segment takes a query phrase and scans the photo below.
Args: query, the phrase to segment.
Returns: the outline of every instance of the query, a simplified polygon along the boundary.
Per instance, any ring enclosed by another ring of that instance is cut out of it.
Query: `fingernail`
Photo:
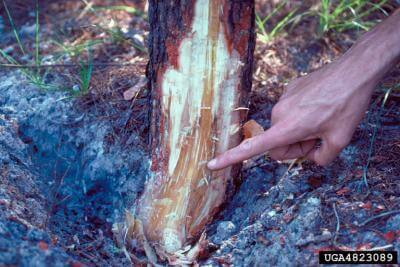
[[[215,168],[217,164],[217,160],[216,159],[212,159],[212,160],[208,162],[207,167],[210,169],[214,169]]]

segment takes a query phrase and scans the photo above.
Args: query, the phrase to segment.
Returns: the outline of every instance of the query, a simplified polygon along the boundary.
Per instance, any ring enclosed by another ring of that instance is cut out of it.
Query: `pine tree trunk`
[[[248,93],[251,88],[253,53],[255,43],[254,24],[254,0],[149,0],[149,17],[151,29],[149,38],[150,58],[148,72],[152,93],[152,114],[151,127],[152,161],[151,165],[152,175],[147,182],[135,216],[142,223],[144,234],[149,244],[155,248],[158,254],[172,255],[187,245],[196,242],[227,196],[229,185],[234,179],[238,178],[240,166],[231,167],[217,172],[210,172],[206,167],[206,163],[216,155],[240,143],[241,139],[241,125],[247,114]]]

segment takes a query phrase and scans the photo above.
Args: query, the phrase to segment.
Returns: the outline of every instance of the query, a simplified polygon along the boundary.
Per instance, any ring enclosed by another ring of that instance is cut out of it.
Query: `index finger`
[[[271,149],[295,143],[306,137],[308,133],[296,127],[292,126],[288,127],[286,123],[281,122],[273,126],[263,133],[254,137],[245,140],[239,145],[227,151],[208,162],[207,167],[211,170],[219,170],[252,157],[266,152]]]

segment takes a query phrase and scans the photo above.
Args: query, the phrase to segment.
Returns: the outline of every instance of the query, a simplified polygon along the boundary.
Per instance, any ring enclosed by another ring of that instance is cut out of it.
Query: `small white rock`
[[[316,206],[320,204],[320,202],[319,198],[313,197],[310,198],[306,201],[311,205],[312,205]]]
[[[274,217],[276,215],[276,211],[274,210],[272,210],[267,213],[269,217]]]

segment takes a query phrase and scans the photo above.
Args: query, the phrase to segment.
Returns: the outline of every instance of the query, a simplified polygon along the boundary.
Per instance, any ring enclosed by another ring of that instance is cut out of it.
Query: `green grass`
[[[275,7],[267,16],[263,17],[257,13],[256,20],[257,31],[259,40],[265,43],[269,42],[279,35],[285,33],[290,33],[290,30],[303,19],[316,19],[318,22],[318,27],[315,31],[320,38],[328,32],[342,32],[348,30],[368,30],[375,25],[378,21],[370,18],[371,14],[379,10],[386,16],[388,15],[382,7],[389,0],[382,0],[375,2],[364,0],[340,0],[336,1],[328,0],[321,0],[315,9],[311,9],[304,11],[299,11],[299,7],[288,11],[283,9],[288,2],[287,0],[279,3]]]
[[[58,89],[66,90],[67,88],[61,88],[58,86],[51,84],[45,84],[44,78],[48,71],[43,72],[41,66],[40,41],[39,5],[38,0],[35,0],[35,25],[34,48],[33,56],[32,56],[34,63],[34,68],[27,68],[14,57],[13,57],[0,48],[0,57],[4,58],[9,63],[19,68],[23,75],[27,78],[29,82],[44,90],[60,90]],[[99,40],[98,42],[94,41],[90,41],[80,45],[69,47],[55,41],[53,42],[62,48],[64,54],[68,54],[72,57],[81,55],[81,54],[85,49],[88,53],[88,61],[85,63],[81,61],[78,81],[79,85],[79,91],[75,92],[69,88],[68,91],[75,95],[84,95],[89,91],[93,68],[93,60],[91,52],[91,47],[103,41]],[[5,8],[8,18],[10,24],[19,48],[24,56],[26,53],[23,44],[19,35],[10,11],[7,6],[5,1],[3,0],[3,4]]]
[[[347,30],[368,30],[378,22],[367,18],[373,11],[379,10],[386,15],[388,15],[381,6],[387,2],[387,0],[383,0],[377,3],[374,3],[370,1],[362,0],[343,0],[339,1],[321,0],[321,6],[317,14],[319,18],[319,26],[318,33],[321,35],[329,31],[341,32]]]
[[[3,0],[3,5],[7,14],[8,19],[12,29],[15,37],[17,41],[19,47],[22,53],[25,55],[25,51],[21,41],[17,30],[13,20],[11,14],[5,1],[6,0]]]
[[[40,44],[39,39],[40,41],[39,32],[40,27],[39,20],[39,7],[38,0],[36,0],[35,7],[35,47],[34,58],[36,69],[29,69],[23,68],[23,66],[18,60],[7,54],[4,50],[0,48],[0,55],[9,63],[20,67],[21,71],[32,84],[34,84],[40,88],[45,89],[49,89],[53,87],[53,86],[45,84],[43,80],[44,75],[42,76],[39,68],[40,64]],[[26,53],[24,47],[22,43],[10,11],[7,6],[6,2],[3,0],[3,4],[7,14],[8,18],[10,24],[15,37],[17,41],[18,46],[24,56]]]
[[[273,9],[271,13],[264,17],[262,17],[258,14],[256,14],[256,24],[258,32],[258,37],[262,42],[266,43],[270,41],[275,38],[278,34],[282,33],[287,26],[292,24],[300,19],[304,14],[296,14],[297,9],[292,10],[288,13],[279,21],[268,31],[266,26],[271,20],[275,15],[277,15],[287,2],[288,1],[284,1],[279,4]]]
[[[89,92],[93,69],[93,59],[90,47],[88,47],[87,50],[88,55],[88,59],[86,63],[82,62],[81,60],[79,77],[80,77],[79,81],[80,87],[80,91],[73,94],[80,95],[84,95],[88,93]]]
[[[31,62],[20,62],[19,56],[9,54],[4,50],[0,48],[0,58],[4,59],[6,63],[18,68],[28,80],[31,83],[42,89],[49,90],[68,90],[74,96],[78,96],[86,94],[90,89],[94,64],[92,54],[93,48],[99,45],[112,43],[119,45],[123,43],[129,43],[138,50],[145,53],[147,52],[145,48],[126,37],[116,21],[112,27],[104,27],[100,25],[93,25],[96,29],[106,34],[107,38],[86,41],[80,44],[70,45],[61,38],[49,41],[59,47],[58,51],[51,54],[56,61],[66,55],[79,61],[78,65],[79,69],[76,76],[71,74],[70,80],[76,85],[73,89],[54,85],[45,83],[45,78],[48,73],[48,68],[41,67],[42,59],[40,48],[40,43],[41,39],[40,35],[39,6],[38,0],[34,1],[35,15],[35,33],[33,47],[31,54],[27,53],[27,49],[25,48],[16,25],[12,16],[12,11],[7,7],[6,0],[2,0],[9,22],[20,51],[25,56],[32,58]],[[122,6],[93,7],[88,1],[82,0],[86,5],[85,11],[93,12],[101,19],[102,15],[98,13],[104,10],[121,10],[144,18],[147,16],[142,12],[132,7],[126,6]],[[87,52],[87,61],[79,60]]]

